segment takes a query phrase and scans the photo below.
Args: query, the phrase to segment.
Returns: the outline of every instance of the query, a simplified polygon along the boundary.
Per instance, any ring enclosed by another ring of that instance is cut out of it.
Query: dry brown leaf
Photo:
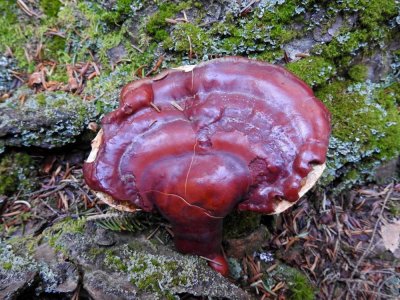
[[[29,76],[28,83],[29,86],[32,87],[36,84],[41,84],[43,81],[43,77],[41,72],[34,72]]]
[[[397,220],[393,223],[386,223],[382,225],[381,230],[381,234],[385,248],[393,253],[398,249],[400,249],[400,220]]]
[[[77,80],[74,75],[73,68],[71,65],[67,65],[68,84],[67,88],[71,91],[76,90],[79,88],[79,84]]]

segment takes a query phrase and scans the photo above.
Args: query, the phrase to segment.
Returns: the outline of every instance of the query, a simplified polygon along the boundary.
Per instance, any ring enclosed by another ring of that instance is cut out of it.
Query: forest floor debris
[[[337,197],[333,197],[322,194],[301,200],[298,205],[277,217],[265,217],[262,221],[272,233],[259,252],[244,257],[239,264],[239,272],[234,281],[257,299],[313,299],[314,295],[319,299],[395,299],[400,296],[400,252],[399,245],[392,244],[399,238],[400,184],[392,183],[388,185],[371,185],[349,191]],[[109,208],[88,189],[82,178],[82,161],[73,156],[54,155],[43,160],[40,172],[41,187],[35,191],[26,193],[22,191],[11,197],[1,199],[1,214],[0,219],[3,239],[31,234],[38,235],[46,228],[67,217],[97,219],[100,227],[116,231],[149,228],[149,224],[135,219],[133,223],[125,217],[118,221],[112,220],[106,214]],[[149,239],[165,240],[165,235],[169,235],[169,227],[162,219],[158,219],[149,235]],[[288,270],[282,271],[282,265],[290,266]],[[289,273],[292,279],[289,283],[286,277]],[[265,253],[269,253],[270,259],[265,259]]]

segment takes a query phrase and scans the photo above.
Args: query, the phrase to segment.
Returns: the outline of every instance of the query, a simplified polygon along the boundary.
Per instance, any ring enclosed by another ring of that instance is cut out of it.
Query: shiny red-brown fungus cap
[[[102,121],[103,134],[101,143],[95,160],[84,164],[84,175],[87,183],[92,189],[108,194],[117,201],[128,201],[146,211],[158,211],[171,222],[175,236],[175,246],[182,252],[202,255],[214,260],[214,267],[223,274],[227,273],[226,261],[220,257],[222,219],[234,208],[272,214],[279,202],[285,200],[291,202],[298,200],[303,178],[308,175],[314,164],[324,164],[330,130],[330,114],[305,83],[281,67],[237,57],[227,57],[203,63],[190,70],[169,70],[152,79],[144,79],[130,83],[123,88],[118,109],[104,117]]]

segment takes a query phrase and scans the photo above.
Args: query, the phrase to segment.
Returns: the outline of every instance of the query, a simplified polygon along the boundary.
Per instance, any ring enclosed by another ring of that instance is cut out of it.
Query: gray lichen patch
[[[6,93],[12,89],[15,85],[15,83],[14,85],[15,80],[12,76],[11,72],[16,68],[16,64],[15,59],[2,55],[0,55],[0,96]]]
[[[189,293],[199,296],[226,297],[233,299],[246,299],[246,294],[215,271],[208,267],[206,261],[198,257],[181,254],[171,249],[171,245],[156,244],[146,238],[145,234],[121,233],[113,232],[114,245],[108,246],[101,246],[96,244],[96,225],[88,222],[83,231],[69,230],[63,225],[56,230],[57,234],[55,239],[50,239],[54,248],[62,253],[80,267],[83,273],[83,281],[88,283],[87,289],[93,295],[103,295],[100,297],[110,297],[119,295],[124,299],[130,299],[127,295],[138,295],[139,298],[145,295],[153,295],[154,299],[167,297],[181,293]],[[118,278],[119,285],[122,285],[125,292],[117,291],[106,284],[115,280],[111,278]],[[96,280],[94,274],[101,274],[105,279],[104,286],[100,281]],[[65,231],[58,230],[65,227]]]
[[[221,277],[208,267],[204,260],[198,257],[190,256],[186,256],[164,249],[161,251],[142,251],[132,250],[127,244],[120,249],[120,254],[108,254],[105,261],[108,266],[127,275],[130,282],[136,286],[141,291],[155,291],[162,295],[167,293],[172,294],[183,293],[189,291],[193,294],[198,296],[202,295],[227,296],[227,291],[231,285],[224,281]],[[220,284],[215,284],[214,279]],[[122,263],[124,267],[121,268]]]
[[[63,92],[46,92],[32,95],[32,91],[27,89],[20,89],[15,95],[4,102],[0,104],[0,109],[2,113],[2,117],[0,120],[0,137],[5,146],[35,146],[45,148],[50,148],[59,147],[74,142],[76,137],[80,134],[85,126],[93,116],[94,110],[92,106],[80,98]]]
[[[28,255],[24,256],[19,255],[15,253],[12,246],[3,242],[0,242],[0,267],[2,271],[10,271],[9,277],[14,275],[12,274],[20,274],[20,272],[33,271],[37,271],[37,265],[33,258]]]
[[[34,259],[28,255],[25,256],[16,254],[12,246],[1,241],[0,242],[0,299],[13,299],[34,285],[38,278],[38,273],[39,269],[38,265]]]
[[[387,82],[378,83],[366,82],[361,83],[337,82],[318,90],[317,95],[327,106],[332,114],[332,136],[330,142],[327,160],[328,167],[321,184],[326,186],[335,180],[337,181],[335,189],[336,193],[356,183],[361,183],[374,174],[374,169],[380,165],[382,161],[389,160],[400,153],[398,138],[400,134],[400,118],[398,111],[399,95],[398,91],[400,87],[399,83],[389,78]]]

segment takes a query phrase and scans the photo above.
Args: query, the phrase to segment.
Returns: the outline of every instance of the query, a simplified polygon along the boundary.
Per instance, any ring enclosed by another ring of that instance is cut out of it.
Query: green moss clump
[[[264,284],[268,287],[274,286],[277,282],[282,281],[286,282],[288,287],[289,295],[288,299],[301,300],[311,300],[315,298],[316,289],[302,272],[296,269],[281,263],[279,263],[277,268],[267,274],[263,276],[263,280]]]
[[[59,11],[62,4],[60,0],[40,0],[40,6],[44,13],[49,17],[56,17]]]
[[[102,20],[111,24],[120,24],[124,22],[129,16],[134,14],[138,10],[142,9],[143,4],[142,0],[116,0],[114,4],[112,5],[111,9],[104,9],[101,14],[101,18]]]
[[[130,277],[131,282],[137,286],[140,290],[157,291],[163,293],[160,288],[160,284],[168,291],[168,287],[186,285],[188,280],[185,277],[185,271],[178,273],[177,272],[181,267],[178,262],[168,259],[162,257],[158,257],[151,254],[139,255],[135,252],[131,253],[129,266],[127,271]]]
[[[396,218],[400,216],[400,205],[396,204],[398,203],[393,202],[389,203],[388,208],[388,209],[391,215],[395,218]]]
[[[59,241],[61,236],[66,233],[75,233],[82,234],[84,230],[86,222],[86,219],[82,218],[78,219],[75,219],[68,217],[52,226],[53,227],[46,228],[43,233],[43,237],[48,241],[49,246],[53,247],[55,250],[63,252],[65,251],[63,245]]]
[[[158,6],[157,12],[150,17],[147,22],[145,26],[146,31],[153,37],[155,41],[160,42],[166,39],[170,35],[166,29],[168,23],[164,19],[171,18],[176,14],[181,11],[190,7],[189,4],[191,3],[183,3],[179,4],[171,3],[163,3]]]
[[[303,80],[310,86],[314,86],[326,84],[328,80],[336,74],[336,70],[334,64],[327,60],[322,57],[311,57],[292,62],[286,65],[286,68],[298,76]]]
[[[28,69],[31,73],[34,69],[34,63],[28,60],[25,54],[25,48],[29,41],[33,41],[35,30],[32,24],[25,22],[18,22],[17,15],[17,7],[16,2],[11,1],[0,1],[0,52],[4,53],[9,46],[13,53],[13,54],[16,59],[19,66],[24,69]]]
[[[322,88],[316,92],[317,97],[325,103],[332,114],[332,129],[333,135],[343,141],[350,141],[360,143],[362,152],[376,152],[375,157],[381,159],[390,158],[399,153],[398,137],[400,136],[400,117],[396,106],[399,96],[393,91],[399,83],[394,83],[386,87],[375,84],[376,85],[365,83],[361,84],[351,84],[347,82],[335,82],[328,86]]]
[[[2,266],[4,270],[11,270],[12,268],[12,263],[10,262],[4,262]]]
[[[276,51],[265,51],[259,54],[249,56],[252,58],[259,60],[265,61],[271,63],[273,63],[278,60],[282,59],[284,55],[283,52],[278,50],[279,51],[274,50]]]
[[[17,21],[16,8],[17,10],[16,4],[15,2],[11,2],[1,1],[0,4],[0,15],[2,19],[2,20],[6,20],[9,23],[14,23]]]
[[[41,106],[45,106],[46,104],[46,97],[44,93],[39,93],[41,94],[37,94],[36,99],[38,105]]]
[[[341,33],[332,40],[329,44],[321,45],[316,48],[321,48],[323,56],[330,59],[339,58],[349,54],[353,56],[360,50],[364,48],[368,44],[369,38],[369,34],[366,29],[362,29],[351,31],[345,28],[341,28]]]
[[[358,4],[360,8],[360,20],[361,24],[370,29],[375,30],[380,27],[389,20],[397,16],[399,12],[398,9],[398,2],[396,5],[396,1],[390,0],[360,0]]]
[[[105,259],[104,261],[107,266],[117,271],[124,272],[128,271],[127,270],[127,266],[125,262],[119,256],[115,255],[112,251],[108,250],[109,251],[106,251]]]
[[[88,252],[89,256],[93,259],[102,254],[106,252],[105,251],[104,248],[93,246],[95,247],[90,248]]]
[[[184,52],[189,53],[190,47],[196,55],[200,57],[207,53],[212,41],[209,37],[206,32],[199,27],[190,23],[183,23],[177,25],[172,35],[173,42],[175,40],[174,47],[175,51],[180,52]],[[190,42],[188,41],[190,37]]]
[[[332,41],[326,44],[319,44],[313,49],[314,53],[320,54],[326,58],[333,60],[342,67],[347,68],[346,64],[341,62],[342,58],[346,56],[355,56],[360,53],[371,55],[374,49],[382,48],[385,43],[394,40],[398,39],[398,31],[390,24],[398,14],[398,5],[392,0],[360,0],[356,1],[341,1],[329,4],[328,12],[327,16],[331,16],[327,23],[331,25],[340,11],[345,17],[358,16],[356,26],[343,26],[335,35]]]
[[[348,74],[350,78],[356,82],[362,82],[366,80],[368,75],[368,70],[367,66],[359,64],[357,64],[349,69]]]
[[[156,292],[160,297],[164,298],[181,292],[183,287],[189,288],[197,285],[202,281],[206,280],[203,274],[209,270],[204,261],[197,257],[189,256],[182,257],[178,254],[169,252],[165,255],[162,251],[155,253],[152,245],[143,244],[142,242],[133,240],[129,245],[123,245],[118,249],[106,250],[104,260],[106,267],[116,272],[121,272],[128,276],[130,282],[143,292]]]
[[[26,235],[22,236],[12,237],[6,241],[11,246],[12,246],[16,253],[19,254],[24,255],[28,254],[29,255],[33,255],[36,248],[37,248],[40,238],[32,236],[33,235]]]
[[[18,191],[24,192],[28,192],[34,189],[37,185],[34,179],[36,172],[36,164],[34,160],[27,154],[23,153],[13,153],[15,152],[4,155],[0,160],[0,195],[10,195]]]
[[[296,15],[295,8],[296,6],[294,1],[286,1],[286,2],[273,8],[258,7],[251,13],[245,16],[236,16],[231,13],[227,14],[223,23],[217,23],[213,24],[207,34],[209,36],[214,37],[213,49],[219,49],[218,51],[225,54],[236,54],[251,55],[261,59],[271,61],[272,57],[279,57],[275,52],[279,52],[282,57],[281,45],[293,39],[299,34],[299,30],[294,30],[291,26],[293,19]],[[257,55],[262,52],[264,55]]]
[[[66,39],[58,36],[51,36],[45,41],[44,56],[49,59],[58,60],[58,58],[65,49],[66,43]],[[66,72],[65,70],[64,68],[64,72]]]
[[[309,281],[306,276],[297,271],[293,275],[291,280],[292,284],[290,286],[289,290],[291,294],[291,299],[296,300],[311,300],[315,299],[315,291],[314,287],[312,287]]]
[[[400,83],[396,82],[378,84],[369,82],[353,83],[346,81],[338,81],[316,90],[316,96],[324,102],[332,114],[332,131],[327,158],[327,169],[320,181],[321,186],[332,186],[331,191],[336,194],[356,184],[360,184],[373,178],[375,168],[379,166],[382,162],[393,158],[400,154],[399,138],[400,134],[400,116],[397,108],[400,101],[399,87]]]
[[[215,22],[210,27],[202,23],[202,17],[205,13],[203,11],[195,9],[197,18],[187,23],[180,23],[176,25],[167,27],[166,18],[172,18],[192,2],[182,4],[164,3],[159,6],[159,10],[147,20],[145,20],[145,30],[155,41],[162,42],[163,48],[167,50],[173,51],[187,55],[191,46],[198,59],[201,58],[212,50],[214,54],[218,53],[227,54],[241,54],[245,55],[261,53],[280,49],[281,45],[293,39],[299,34],[299,30],[294,30],[291,26],[293,19],[297,16],[296,9],[297,5],[295,1],[287,1],[282,4],[267,8],[263,7],[257,7],[250,14],[243,16],[239,16],[232,12],[228,12],[222,22]]]

